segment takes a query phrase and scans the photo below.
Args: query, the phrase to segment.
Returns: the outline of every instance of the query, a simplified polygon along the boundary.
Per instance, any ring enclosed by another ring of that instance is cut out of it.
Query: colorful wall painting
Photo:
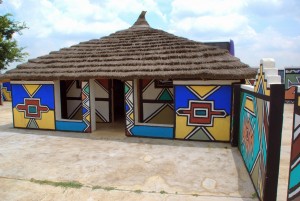
[[[82,109],[81,90],[81,81],[77,80],[67,80],[63,82],[65,82],[66,88],[67,114],[67,119],[80,120],[82,120]]]
[[[295,92],[296,86],[299,86],[300,84],[300,68],[286,68],[285,71],[285,98],[286,102],[288,102],[292,103],[294,100],[295,96]]]
[[[256,77],[255,83],[254,86],[254,92],[264,95],[265,95],[269,96],[270,94],[270,89],[267,84],[267,80],[265,74],[263,70],[263,66],[261,63],[260,68],[260,69]]]
[[[294,102],[294,118],[293,129],[291,151],[290,167],[289,172],[290,170],[289,176],[288,193],[287,200],[290,201],[295,201],[300,200],[300,134],[300,88],[296,86],[296,92]]]
[[[139,84],[140,104],[140,117],[139,119],[141,123],[161,124],[174,125],[174,111],[173,104],[174,100],[173,87],[172,81],[155,80],[147,79],[142,79]]]
[[[238,91],[239,97],[234,96],[236,101],[240,101],[240,107],[234,119],[240,123],[234,124],[235,130],[238,130],[238,146],[250,177],[260,200],[276,200],[279,169],[282,124],[283,120],[284,92],[284,86],[281,82],[281,78],[278,74],[278,71],[275,67],[275,63],[274,59],[262,59],[259,71],[258,72],[254,86],[244,85],[240,86]],[[237,87],[233,87],[236,94]]]
[[[95,87],[95,102],[96,118],[96,122],[99,123],[107,123],[111,122],[111,90],[112,80],[108,79],[96,79],[95,81],[94,79]]]
[[[138,91],[136,90],[138,89],[133,87],[137,87],[134,83],[138,84],[138,81],[126,81],[124,87],[125,97],[125,101],[126,123],[126,135],[129,136],[139,136],[146,137],[167,138],[173,138],[173,126],[171,127],[167,127],[155,125],[152,125],[148,123],[146,124],[139,123],[136,118],[135,111],[138,107],[137,106],[137,102],[135,102],[135,97],[137,100],[137,94],[134,94],[134,91]]]
[[[2,90],[1,88],[2,93],[2,97],[3,101],[9,101],[13,100],[11,98],[11,86],[10,82],[6,82],[2,83]]]
[[[19,128],[47,129],[55,130],[55,116],[54,112],[55,108],[54,103],[54,85],[42,82],[38,84],[12,84],[12,94],[13,98],[12,102],[14,127]]]
[[[90,97],[90,89],[89,82],[87,81],[83,81],[80,83],[81,89],[81,100],[82,108],[81,106],[82,119],[80,120],[59,119],[56,120],[56,130],[67,131],[83,132],[90,133],[92,129],[91,128],[91,116]]]
[[[231,104],[232,89],[231,85],[214,85],[210,86],[200,85],[178,85],[174,85],[175,97],[176,124],[175,127],[175,138],[180,139],[211,141],[229,141],[230,137]]]
[[[269,123],[268,119],[269,115],[269,102],[258,98],[245,92],[241,92],[241,101],[240,119],[239,144],[239,149],[252,180],[255,188],[260,198],[263,200],[263,195],[264,189],[266,168],[267,150],[267,145],[269,133]]]

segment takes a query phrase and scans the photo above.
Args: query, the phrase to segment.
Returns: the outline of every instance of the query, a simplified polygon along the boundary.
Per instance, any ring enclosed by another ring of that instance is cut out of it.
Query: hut
[[[255,77],[256,71],[251,69],[228,51],[220,48],[173,35],[162,30],[151,28],[145,18],[144,10],[132,27],[117,32],[105,37],[80,43],[70,47],[51,52],[47,55],[32,59],[16,68],[5,73],[1,79],[11,79],[13,116],[14,127],[23,128],[45,129],[66,131],[91,132],[105,124],[124,120],[126,136],[136,136],[215,141],[229,141],[232,115],[232,86],[236,83],[242,83],[247,79]]]

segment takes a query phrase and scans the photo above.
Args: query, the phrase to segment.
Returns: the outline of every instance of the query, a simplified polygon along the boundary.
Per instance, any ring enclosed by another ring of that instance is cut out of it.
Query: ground
[[[90,201],[101,200],[171,200],[188,200],[219,201],[258,200],[242,159],[237,148],[232,148],[228,143],[212,143],[128,137],[124,137],[124,130],[121,126],[104,128],[92,134],[88,134],[17,129],[12,128],[11,104],[6,102],[0,108],[0,197],[2,201],[10,200],[73,200],[85,200]],[[278,194],[278,200],[286,200],[292,123],[292,105],[285,105],[281,159]]]

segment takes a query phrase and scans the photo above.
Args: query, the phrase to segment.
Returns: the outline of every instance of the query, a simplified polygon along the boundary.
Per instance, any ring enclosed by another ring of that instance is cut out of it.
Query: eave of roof
[[[96,78],[122,79],[122,80],[146,78],[157,79],[199,79],[203,80],[216,79],[241,79],[254,78],[257,73],[246,64],[242,63],[239,59],[229,54],[228,51],[184,38],[176,36],[161,30],[151,28],[145,18],[145,12],[143,11],[133,26],[128,29],[120,31],[99,39],[83,42],[68,48],[63,48],[58,51],[50,52],[50,54],[29,60],[28,62],[17,66],[17,68],[6,72],[0,79],[23,80],[71,80],[78,79],[82,80]]]

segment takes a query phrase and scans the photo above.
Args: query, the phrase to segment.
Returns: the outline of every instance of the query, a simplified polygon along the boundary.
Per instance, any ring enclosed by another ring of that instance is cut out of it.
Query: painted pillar
[[[93,132],[92,131],[91,118],[91,104],[90,99],[91,101],[90,94],[90,86],[89,81],[82,81],[82,111],[83,121],[86,125],[86,129],[85,127],[84,132],[89,133]]]

